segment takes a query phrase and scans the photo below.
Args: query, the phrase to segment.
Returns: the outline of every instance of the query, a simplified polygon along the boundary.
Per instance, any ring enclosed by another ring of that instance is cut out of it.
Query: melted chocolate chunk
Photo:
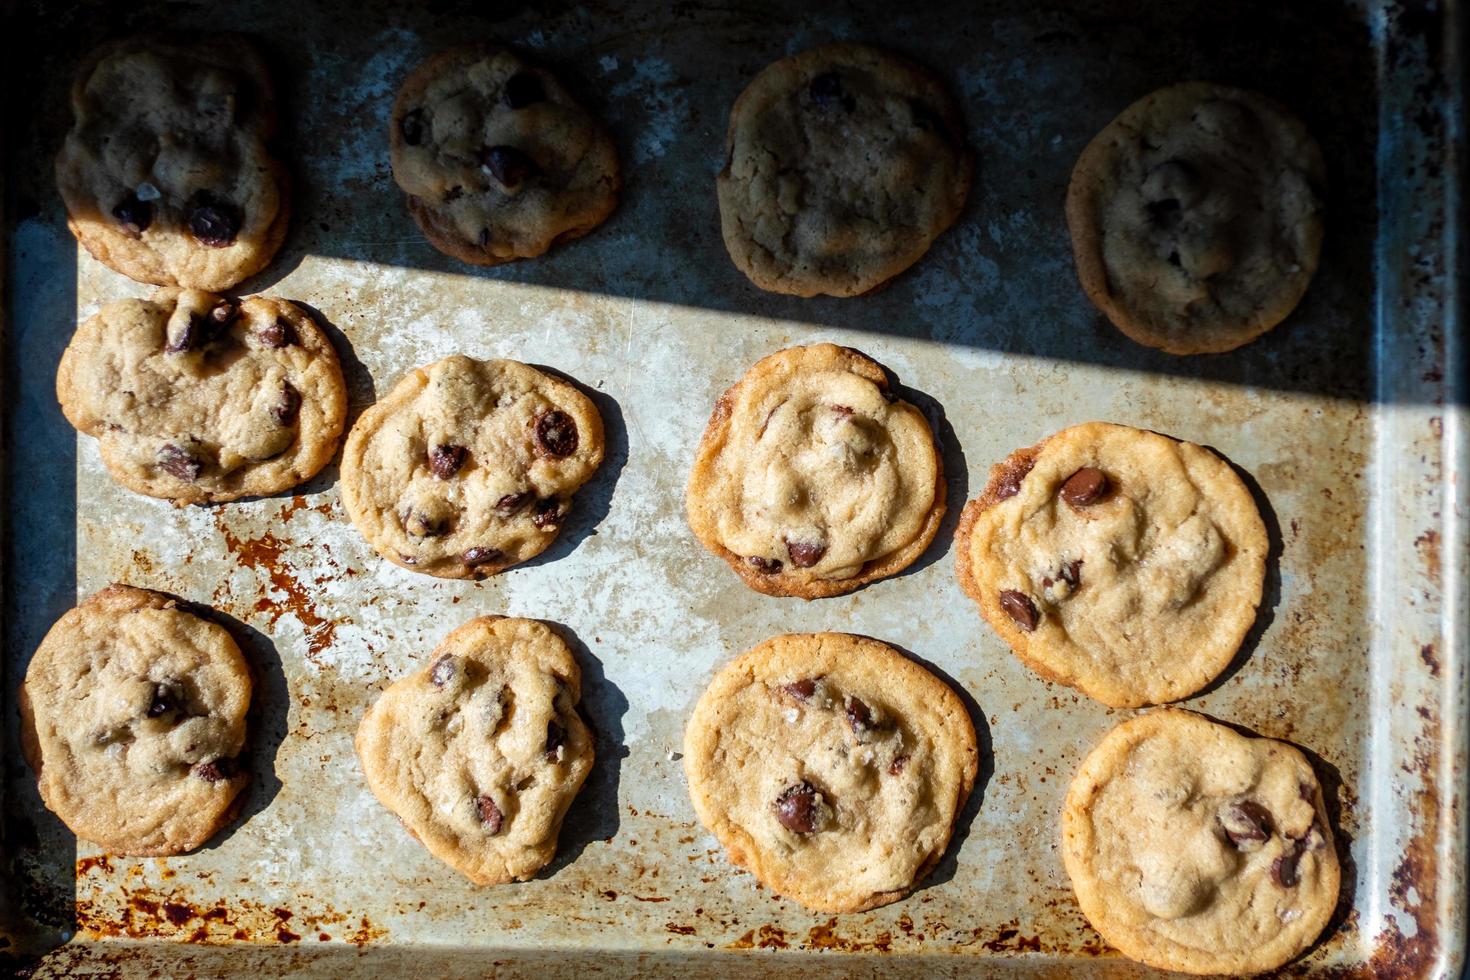
[[[259,339],[267,346],[274,349],[280,349],[297,344],[299,339],[295,328],[285,317],[278,317],[258,332]]]
[[[1284,888],[1293,888],[1300,882],[1299,871],[1299,862],[1305,848],[1304,841],[1292,840],[1285,849],[1273,862],[1271,872],[1273,880],[1280,886]]]
[[[281,426],[285,427],[294,424],[298,418],[302,400],[300,393],[289,381],[281,382],[280,399],[271,409],[272,418]]]
[[[796,699],[802,702],[808,702],[815,693],[817,678],[803,678],[782,686],[782,689]]]
[[[531,158],[515,147],[501,145],[483,148],[480,152],[480,162],[483,168],[501,185],[507,189],[518,186],[526,180],[539,174],[540,170]]]
[[[1247,800],[1225,806],[1217,817],[1227,837],[1237,850],[1246,851],[1256,850],[1272,835],[1274,823],[1268,809],[1256,802]]]
[[[430,674],[430,682],[437,687],[442,687],[453,678],[457,670],[455,656],[446,653],[434,662]]]
[[[150,225],[153,215],[153,207],[151,203],[140,200],[135,193],[129,193],[112,210],[112,214],[122,228],[135,238],[140,236]]]
[[[845,93],[840,75],[833,70],[814,77],[809,84],[809,94],[814,104],[826,111],[840,107],[849,113],[855,110],[855,98]]]
[[[243,218],[240,209],[220,196],[208,191],[199,191],[191,197],[188,206],[188,226],[193,237],[203,245],[219,248],[226,247],[234,243],[241,227]]]
[[[504,558],[503,552],[497,549],[481,547],[471,547],[462,554],[462,561],[468,567],[473,568],[486,564],[497,562]]]
[[[561,761],[562,754],[561,750],[566,743],[567,731],[558,721],[553,720],[548,722],[545,746],[545,753],[548,761],[557,762]]]
[[[446,516],[432,514],[421,511],[410,510],[404,519],[405,529],[411,534],[418,537],[437,537],[445,533],[449,527],[449,521]]]
[[[427,128],[424,110],[420,108],[416,108],[406,113],[400,123],[400,132],[405,143],[410,146],[419,146],[427,133]]]
[[[750,556],[745,559],[748,564],[763,574],[769,575],[779,573],[783,567],[783,563],[778,559],[767,558],[760,556]]]
[[[494,512],[499,516],[505,518],[511,517],[525,507],[534,496],[529,491],[515,494],[508,494],[501,497],[494,506]]]
[[[826,553],[828,547],[824,544],[793,541],[789,538],[783,538],[793,565],[799,568],[810,568],[817,564]]]
[[[227,759],[218,759],[210,761],[202,761],[193,766],[191,770],[192,775],[203,780],[208,783],[217,783],[228,779],[233,768],[231,760]]]
[[[818,791],[809,782],[803,781],[790,786],[782,791],[775,801],[776,814],[779,822],[790,831],[800,834],[809,834],[814,832],[819,814]]]
[[[1002,608],[1018,627],[1027,632],[1033,632],[1039,623],[1039,613],[1032,599],[1023,593],[1013,590],[1005,590],[1000,593],[999,601]]]
[[[871,711],[867,705],[860,699],[854,696],[849,696],[846,703],[845,712],[849,725],[854,733],[863,734],[872,728],[873,722]]]
[[[475,798],[475,803],[477,814],[488,835],[499,834],[503,824],[503,813],[491,797],[482,795]]]
[[[155,686],[146,714],[148,718],[156,718],[173,711],[179,709],[179,693],[173,684],[159,684]]]
[[[1079,559],[1064,563],[1058,572],[1058,576],[1064,581],[1075,591],[1081,585],[1081,568],[1085,561]]]
[[[538,102],[544,101],[546,97],[541,80],[535,73],[522,70],[511,76],[507,81],[502,91],[501,101],[504,106],[513,110],[517,110]]]
[[[212,342],[239,317],[239,307],[233,300],[223,299],[204,314],[194,314],[190,316],[179,336],[166,342],[164,349],[166,353],[181,353],[201,348]]]
[[[901,775],[910,760],[910,756],[906,754],[900,754],[893,759],[888,768],[889,775],[896,776]]]
[[[468,457],[468,448],[451,444],[440,444],[431,447],[428,453],[428,465],[433,475],[441,480],[449,480],[462,468]]]
[[[571,455],[578,448],[579,438],[576,422],[571,416],[560,410],[553,409],[537,416],[533,425],[535,447],[541,455],[553,458],[563,458]]]
[[[1025,478],[1034,466],[1034,459],[1027,459],[1023,467],[1017,467],[1006,470],[997,485],[994,496],[998,500],[1003,500],[1014,496],[1018,493]]]
[[[203,470],[203,463],[188,451],[175,444],[169,443],[159,448],[156,459],[160,468],[177,479],[188,482],[197,480]]]
[[[1111,487],[1107,477],[1101,470],[1091,467],[1084,467],[1072,474],[1063,484],[1060,490],[1060,495],[1064,501],[1075,509],[1079,509],[1095,503],[1106,495]]]
[[[532,516],[533,525],[541,530],[558,526],[566,514],[562,502],[553,498],[549,498],[538,502]]]

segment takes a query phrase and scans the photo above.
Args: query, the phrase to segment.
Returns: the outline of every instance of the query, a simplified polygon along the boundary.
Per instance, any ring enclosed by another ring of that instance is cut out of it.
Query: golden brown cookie
[[[1270,330],[1296,308],[1318,264],[1323,234],[1322,197],[1325,173],[1321,152],[1300,121],[1275,102],[1254,92],[1192,81],[1158,90],[1130,106],[1097,135],[1078,160],[1069,186],[1066,210],[1079,277],[1090,299],[1124,333],[1141,344],[1179,355],[1229,351]]]
[[[407,78],[395,102],[389,131],[394,180],[407,196],[410,212],[431,243],[440,251],[466,262],[485,266],[540,255],[556,244],[585,235],[612,214],[618,199],[620,172],[615,145],[601,123],[579,104],[551,72],[527,63],[507,48],[482,43],[461,45],[433,55]]]
[[[166,594],[112,584],[65,613],[49,631],[30,662],[20,691],[21,747],[37,778],[42,801],[77,835],[115,853],[148,856],[179,854],[198,848],[236,815],[238,796],[249,780],[236,763],[244,747],[252,684],[248,665],[227,630],[192,613]]]
[[[727,162],[717,181],[723,236],[732,261],[763,290],[802,296],[851,296],[870,292],[914,264],[959,216],[967,196],[974,162],[960,114],[941,81],[927,69],[888,52],[867,45],[840,43],[815,48],[769,65],[747,87],[732,108],[727,138]]]
[[[725,845],[731,861],[752,871],[765,886],[818,912],[856,912],[893,902],[908,894],[941,859],[978,772],[978,749],[973,725],[959,696],[934,675],[879,641],[838,633],[775,636],[722,668],[700,699],[686,727],[683,762],[698,819]]]
[[[1309,948],[1327,923],[1338,901],[1339,866],[1321,789],[1308,760],[1296,748],[1276,740],[1243,736],[1198,714],[1163,708],[1119,724],[1085,760],[1069,789],[1062,822],[1064,860],[1082,911],[1106,941],[1131,958],[1157,968],[1200,974],[1254,974],[1279,967]]]
[[[110,476],[131,490],[180,503],[218,502],[279,492],[304,482],[322,469],[335,453],[345,421],[347,398],[341,367],[330,340],[303,309],[290,302],[262,296],[236,300],[196,290],[162,288],[148,300],[126,299],[109,304],[80,326],[62,357],[57,376],[57,396],[67,420],[80,431],[97,438]]]
[[[344,448],[341,485],[343,503],[349,518],[380,555],[406,568],[444,578],[483,578],[542,553],[555,538],[571,507],[572,495],[592,476],[604,457],[603,423],[595,405],[572,384],[514,360],[481,361],[457,354],[410,373],[355,422]]]
[[[57,183],[68,210],[68,225],[78,240],[99,261],[139,282],[215,291],[227,290],[267,266],[285,236],[290,212],[288,173],[269,148],[277,127],[273,87],[265,64],[249,39],[236,33],[143,35],[102,45],[81,65],[72,89],[73,125],[56,160]]]
[[[356,750],[372,792],[432,854],[480,885],[529,879],[554,856],[561,823],[594,762],[593,738],[579,715],[580,671],[569,647],[551,628],[538,621],[489,616],[475,619],[449,633],[423,668],[390,686],[364,716],[356,735]]]
[[[1020,659],[1043,677],[1071,686],[1110,706],[1130,707],[1176,700],[1199,691],[1228,666],[1253,623],[1262,593],[1268,544],[1266,530],[1250,492],[1227,462],[1208,449],[1143,430],[1095,421],[1064,430],[994,466],[983,494],[965,506],[956,535],[957,570],[962,587]]]
[[[928,422],[917,408],[894,397],[882,366],[857,351],[829,344],[786,349],[761,360],[719,399],[702,440],[689,480],[686,503],[689,525],[704,545],[729,564],[752,589],[770,595],[812,598],[838,595],[900,572],[918,558],[933,539],[946,508],[941,457]]]

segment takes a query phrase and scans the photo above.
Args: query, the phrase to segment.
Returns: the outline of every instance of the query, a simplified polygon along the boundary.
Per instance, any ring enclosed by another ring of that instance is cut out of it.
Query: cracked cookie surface
[[[1063,858],[1084,915],[1107,941],[1129,957],[1158,968],[1201,974],[1252,974],[1280,967],[1308,948],[1320,934],[1337,904],[1340,870],[1319,782],[1303,753],[1283,742],[1244,735],[1199,715],[1178,709],[1160,709],[1130,720],[1113,729],[1083,763],[1071,785],[1063,814]]]
[[[927,419],[917,408],[894,397],[882,367],[857,351],[828,344],[786,349],[762,359],[719,399],[703,438],[689,480],[685,504],[691,528],[709,550],[727,562],[753,590],[772,595],[811,598],[838,595],[898,572],[917,559],[932,540],[946,509],[941,458]]]
[[[585,235],[611,215],[619,198],[620,172],[615,145],[601,123],[579,104],[552,73],[527,63],[511,50],[488,44],[468,44],[437,53],[417,68],[405,81],[393,107],[389,130],[394,180],[407,196],[410,212],[431,243],[442,252],[469,263],[487,265],[538,256],[556,244]]]
[[[342,499],[349,518],[378,553],[405,568],[445,578],[482,578],[534,557],[550,546],[571,509],[573,494],[590,479],[604,457],[603,423],[594,403],[569,383],[514,360],[479,360],[455,354],[410,373],[355,422],[342,455]]]
[[[20,692],[21,746],[35,774],[43,801],[76,835],[118,854],[151,856],[177,854],[198,848],[235,815],[237,796],[249,780],[235,763],[244,747],[252,684],[248,665],[227,630],[192,613],[168,595],[122,585],[106,587],[63,615],[47,634],[31,660]]]
[[[580,670],[570,648],[548,625],[532,620],[484,616],[451,631],[423,668],[388,687],[365,715],[356,734],[356,750],[372,792],[432,854],[480,885],[529,879],[554,856],[562,820],[594,763],[593,738],[575,708],[580,700]]]
[[[1318,265],[1322,241],[1325,168],[1320,150],[1300,121],[1270,99],[1256,93],[1199,81],[1163,88],[1134,103],[1100,132],[1079,157],[1068,190],[1067,215],[1079,277],[1089,298],[1122,332],[1141,344],[1179,355],[1229,351],[1270,330],[1296,307]]]
[[[727,138],[727,162],[717,181],[723,235],[730,257],[755,285],[767,291],[805,296],[852,296],[872,291],[916,262],[960,214],[967,196],[973,165],[962,119],[942,83],[929,70],[878,48],[842,43],[815,48],[769,65],[745,88],[732,109]]]
[[[57,184],[67,207],[69,227],[80,243],[99,261],[139,282],[218,291],[230,288],[267,266],[284,238],[289,218],[288,174],[268,147],[276,131],[274,92],[265,63],[246,36],[234,34],[142,35],[101,46],[82,64],[72,89],[73,125],[56,160]]]
[[[1199,691],[1228,666],[1254,621],[1264,585],[1267,532],[1250,492],[1228,463],[1206,448],[1125,426],[1094,422],[1062,430],[1036,446],[1018,451],[993,468],[983,495],[966,505],[955,538],[959,581],[991,625],[1027,665],[1047,679],[1071,686],[1110,706],[1131,707],[1175,700]]]
[[[127,299],[109,304],[80,326],[62,357],[57,378],[57,395],[66,418],[75,428],[98,439],[102,458],[114,481],[140,493],[181,503],[205,503],[275,493],[300,484],[320,471],[336,450],[346,418],[346,390],[338,358],[328,338],[305,311],[291,302],[257,295],[238,301],[198,290],[161,288],[148,300]]]
[[[961,699],[946,683],[884,643],[841,633],[777,635],[721,668],[700,699],[686,727],[683,761],[696,814],[725,847],[732,862],[753,872],[763,885],[816,911],[853,913],[902,899],[938,863],[948,845],[953,826],[974,785],[979,763],[975,730]]]

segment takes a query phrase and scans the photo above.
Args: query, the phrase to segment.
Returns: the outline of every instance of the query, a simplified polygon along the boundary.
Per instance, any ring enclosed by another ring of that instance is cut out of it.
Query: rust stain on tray
[[[289,612],[297,618],[306,634],[308,656],[315,656],[329,648],[334,641],[338,623],[319,614],[308,588],[296,577],[284,557],[295,543],[282,540],[269,531],[252,538],[243,538],[236,535],[222,518],[217,515],[216,523],[223,537],[228,551],[235,556],[242,567],[265,572],[273,589],[282,599],[264,595],[255,602],[254,611],[266,615],[269,626],[274,626],[283,615]],[[282,515],[287,516],[304,504],[303,498],[297,497]]]
[[[341,940],[359,947],[385,938],[388,930],[375,926],[365,915],[350,922],[351,916],[328,906],[325,910],[304,912],[242,900],[205,905],[193,903],[183,891],[171,891],[164,895],[145,887],[126,893],[121,902],[81,899],[76,902],[77,931],[93,939],[121,938],[138,939],[160,939],[192,943],[219,944],[235,942],[295,943],[303,933],[317,932],[322,942],[332,938],[329,928],[339,927]]]

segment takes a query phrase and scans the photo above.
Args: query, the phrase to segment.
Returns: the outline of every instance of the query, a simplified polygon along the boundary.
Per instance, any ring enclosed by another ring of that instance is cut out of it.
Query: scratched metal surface
[[[1421,5],[1036,3],[834,8],[818,16],[784,4],[554,4],[487,17],[453,3],[276,4],[251,0],[219,10],[198,3],[15,5],[10,116],[7,449],[10,460],[5,694],[10,697],[44,628],[77,598],[115,580],[169,591],[218,608],[244,643],[260,677],[249,795],[241,817],[196,855],[120,860],[74,839],[40,806],[31,776],[13,751],[5,757],[6,847],[11,864],[0,941],[43,958],[36,975],[358,973],[733,976],[800,964],[811,975],[943,975],[1132,976],[1146,972],[1109,953],[1078,912],[1057,849],[1059,804],[1079,759],[1124,713],[1034,678],[986,627],[955,584],[950,537],[961,501],[978,493],[990,463],[1062,426],[1099,417],[1213,445],[1250,476],[1274,544],[1266,602],[1241,658],[1190,707],[1308,749],[1328,790],[1345,864],[1343,901],[1322,942],[1289,972],[1316,975],[1451,975],[1464,947],[1464,706],[1461,364],[1454,319],[1455,69],[1454,31]],[[124,492],[105,477],[92,440],[72,437],[50,395],[55,361],[75,322],[114,298],[148,292],[75,251],[48,169],[67,117],[64,90],[78,56],[106,35],[154,26],[208,27],[224,23],[263,40],[284,82],[286,149],[299,181],[291,233],[277,262],[245,288],[308,303],[336,330],[357,413],[408,369],[456,351],[549,364],[594,391],[609,427],[609,459],[547,555],[480,585],[429,580],[376,559],[343,517],[334,466],[295,495],[180,510]],[[912,651],[965,691],[986,752],[980,781],[944,862],[910,899],[862,915],[814,916],[734,871],[693,817],[676,752],[687,712],[718,664],[776,632],[821,629],[864,632]],[[1190,76],[1263,88],[1304,116],[1330,161],[1330,230],[1321,268],[1301,309],[1267,338],[1230,355],[1176,360],[1129,344],[1094,313],[1074,281],[1060,202],[1076,153],[1115,112],[1149,89]],[[890,42],[940,70],[961,100],[980,163],[967,212],[915,268],[873,298],[801,301],[756,292],[730,264],[720,241],[713,189],[730,102],[764,63],[832,37]],[[892,369],[938,423],[953,510],[933,548],[906,574],[846,597],[807,603],[756,596],[696,544],[681,515],[686,466],[716,396],[758,358],[783,346],[824,340],[857,346]],[[459,622],[487,612],[546,618],[576,638],[586,677],[584,711],[599,734],[597,767],[568,821],[557,860],[532,883],[477,890],[431,858],[367,792],[350,741],[364,707]],[[510,40],[562,70],[614,127],[628,172],[624,205],[603,229],[540,260],[489,271],[465,268],[423,244],[390,179],[383,126],[397,83],[422,56],[448,42],[480,35]]]

